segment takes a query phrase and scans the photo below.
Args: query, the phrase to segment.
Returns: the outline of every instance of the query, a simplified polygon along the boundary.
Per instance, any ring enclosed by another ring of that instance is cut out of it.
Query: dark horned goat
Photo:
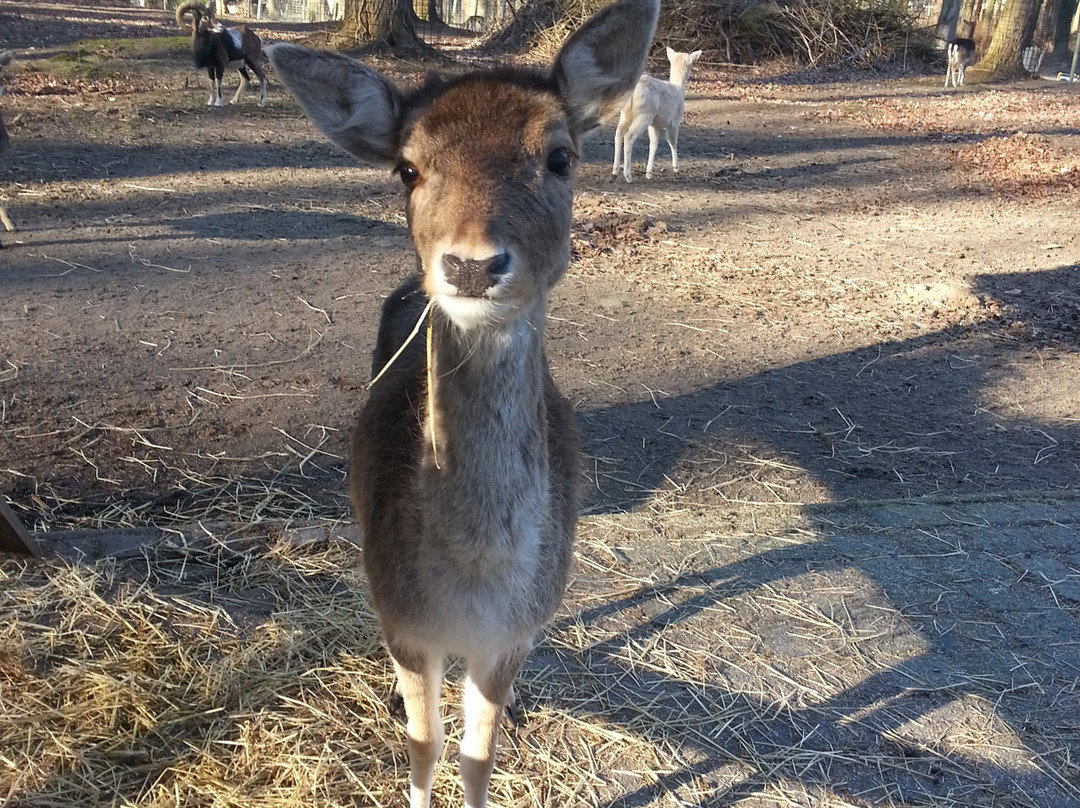
[[[9,148],[9,138],[1,116],[0,118],[0,159]],[[2,222],[6,230],[10,232],[16,229],[13,222],[2,205],[0,205],[0,222]],[[0,53],[0,69],[7,65],[15,55],[13,51],[4,51]],[[3,89],[2,80],[0,80],[0,95],[3,95]],[[0,248],[2,248],[2,243],[0,243]]]
[[[261,80],[261,94],[260,107],[265,107],[267,99],[267,80],[265,72],[259,64],[262,47],[261,41],[257,34],[246,27],[240,30],[225,27],[216,17],[212,3],[209,8],[196,0],[188,0],[176,8],[176,21],[182,28],[186,27],[184,17],[191,14],[192,50],[196,68],[206,68],[211,84],[211,92],[207,106],[222,106],[222,77],[227,68],[235,69],[240,73],[241,82],[230,103],[236,104],[247,88],[250,78],[249,67]]]

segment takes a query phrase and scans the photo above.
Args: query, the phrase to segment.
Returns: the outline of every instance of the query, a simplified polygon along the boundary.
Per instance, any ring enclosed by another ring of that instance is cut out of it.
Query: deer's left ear
[[[592,16],[563,46],[552,68],[552,75],[572,112],[577,133],[583,134],[619,111],[641,74],[653,39],[659,13],[659,0],[620,0]]]

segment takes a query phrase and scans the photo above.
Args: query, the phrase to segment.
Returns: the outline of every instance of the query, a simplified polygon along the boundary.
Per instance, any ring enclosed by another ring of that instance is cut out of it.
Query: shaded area
[[[1013,313],[981,325],[961,327],[778,368],[675,396],[658,395],[641,402],[581,412],[584,452],[591,461],[590,511],[631,509],[647,501],[657,489],[684,486],[686,501],[717,505],[729,500],[784,501],[790,472],[807,471],[837,499],[906,497],[939,494],[961,496],[1011,490],[1075,491],[1080,475],[1080,425],[1075,422],[1076,391],[1062,392],[1058,419],[1050,422],[1016,413],[998,414],[981,396],[1017,372],[1010,354],[1021,360],[1045,343],[1069,350],[1080,349],[1080,298],[1072,283],[1080,267],[1073,264],[1050,271],[981,276],[974,285],[976,292],[1003,300]],[[777,462],[756,459],[753,455],[777,457]]]
[[[654,518],[652,532],[637,521],[593,524],[585,536],[619,551],[621,562],[586,543],[586,555],[611,571],[610,583],[641,576],[655,581],[630,593],[575,612],[554,631],[556,644],[572,626],[584,626],[587,639],[572,634],[573,654],[538,651],[530,665],[545,672],[541,696],[572,710],[594,696],[607,705],[602,718],[622,725],[658,744],[678,747],[686,764],[659,774],[657,784],[636,789],[612,804],[647,806],[669,791],[688,804],[730,806],[785,782],[791,793],[839,794],[856,805],[903,804],[1069,806],[1080,805],[1080,790],[1073,779],[1076,737],[1071,733],[1072,683],[1080,670],[1078,512],[1075,496],[1064,502],[1022,501],[810,508],[806,534],[792,529],[787,537],[767,528],[750,542],[728,534],[722,544],[703,544],[692,534],[716,529],[710,518]],[[963,735],[963,702],[972,697],[982,700],[1033,754],[1001,734],[983,750],[973,725],[969,756],[948,747],[946,737]],[[685,559],[680,573],[669,577],[655,568],[656,561],[691,550],[694,559],[743,558],[711,568]],[[831,657],[844,645],[865,667],[848,684]],[[725,782],[735,764],[748,764],[755,774]],[[705,659],[712,673],[706,681],[689,678]],[[682,676],[665,675],[662,663],[675,659]],[[919,743],[917,727],[941,738]]]

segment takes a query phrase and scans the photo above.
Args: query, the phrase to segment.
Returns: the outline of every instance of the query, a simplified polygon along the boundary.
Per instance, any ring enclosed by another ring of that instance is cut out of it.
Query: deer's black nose
[[[495,285],[511,269],[511,256],[506,251],[485,259],[464,259],[452,254],[443,255],[443,263],[446,280],[456,288],[459,294],[467,296],[482,296],[486,290]]]

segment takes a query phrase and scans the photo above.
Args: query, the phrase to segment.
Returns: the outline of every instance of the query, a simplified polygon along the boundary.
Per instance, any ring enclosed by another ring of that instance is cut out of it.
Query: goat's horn
[[[183,28],[185,25],[183,18],[186,14],[191,13],[197,24],[200,17],[212,18],[213,16],[203,4],[197,0],[188,0],[176,8],[176,19],[179,26]]]

